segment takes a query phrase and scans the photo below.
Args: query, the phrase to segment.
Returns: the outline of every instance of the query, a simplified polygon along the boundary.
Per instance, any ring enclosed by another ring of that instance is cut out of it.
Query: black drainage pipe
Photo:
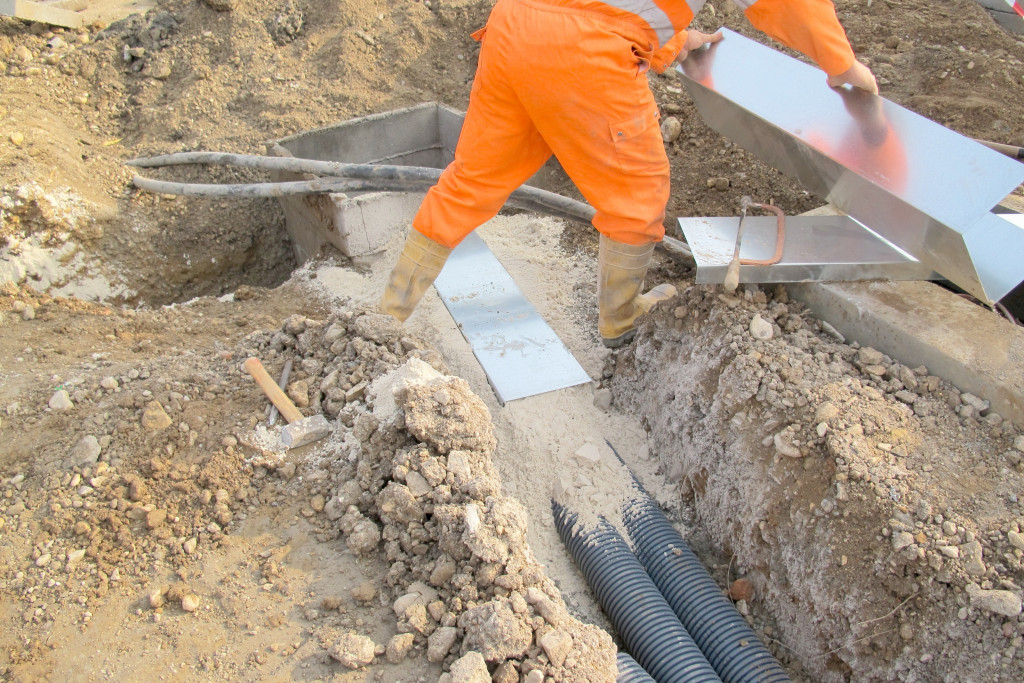
[[[552,507],[555,525],[561,538],[629,651],[646,671],[659,683],[715,683],[721,680],[674,614],[625,541],[603,517],[593,530],[585,530],[577,527],[578,515],[553,500]]]
[[[654,679],[626,652],[620,651],[617,654],[617,674],[616,683],[655,683]]]
[[[622,510],[623,522],[634,545],[634,551],[648,574],[722,680],[728,683],[780,683],[792,680],[749,626],[656,504],[647,495],[639,494],[637,498],[626,503]]]

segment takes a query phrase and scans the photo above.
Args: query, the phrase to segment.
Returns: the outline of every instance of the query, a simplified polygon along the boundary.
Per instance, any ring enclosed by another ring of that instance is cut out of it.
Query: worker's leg
[[[454,247],[473,230],[497,214],[511,193],[535,173],[551,155],[551,151],[519,100],[509,79],[510,61],[516,58],[505,48],[516,39],[504,34],[509,30],[506,3],[499,3],[492,13],[483,37],[479,61],[467,113],[453,161],[444,171],[435,187],[429,191],[413,222],[416,229],[442,245]]]
[[[519,96],[538,129],[583,195],[597,209],[593,224],[602,233],[598,281],[599,331],[606,345],[615,346],[631,339],[637,317],[659,300],[675,295],[672,285],[663,285],[642,296],[641,292],[655,243],[664,237],[663,219],[669,191],[669,166],[658,124],[658,111],[646,79],[642,57],[645,50],[628,29],[579,13],[564,13],[527,32],[518,62]],[[545,26],[556,34],[547,36],[541,29]],[[531,54],[543,55],[541,59],[529,59]]]
[[[437,185],[429,191],[416,216],[402,253],[390,276],[381,301],[382,310],[402,321],[408,317],[439,273],[452,249],[474,229],[494,216],[504,204],[510,194],[538,170],[552,153],[541,137],[507,82],[504,66],[508,58],[500,49],[502,43],[485,36],[467,113],[453,162],[442,174]]]

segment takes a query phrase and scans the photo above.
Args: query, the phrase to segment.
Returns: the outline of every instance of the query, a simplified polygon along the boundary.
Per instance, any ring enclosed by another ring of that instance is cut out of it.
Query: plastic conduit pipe
[[[634,547],[634,551],[648,574],[719,676],[727,683],[779,683],[792,680],[759,639],[656,504],[643,493],[636,498],[624,504],[622,511],[623,521]]]
[[[552,507],[555,525],[562,540],[632,656],[659,683],[712,683],[721,681],[671,609],[624,540],[605,518],[593,529],[583,529],[578,524],[578,515],[553,500]]]
[[[617,672],[616,683],[654,683],[654,679],[627,653],[621,651],[617,653]]]

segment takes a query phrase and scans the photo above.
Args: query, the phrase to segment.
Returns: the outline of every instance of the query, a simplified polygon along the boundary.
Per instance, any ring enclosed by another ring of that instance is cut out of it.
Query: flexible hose
[[[283,157],[275,157],[209,152],[189,152],[136,159],[126,163],[132,167],[149,168],[194,164],[225,165],[297,173],[310,173],[333,178],[368,181],[365,185],[349,186],[342,184],[338,190],[327,189],[331,180],[311,180],[310,191],[302,191],[299,184],[283,183],[290,186],[288,193],[278,193],[264,186],[282,184],[278,183],[233,186],[229,185],[202,186],[185,183],[171,184],[168,190],[152,190],[169,194],[201,194],[205,196],[243,197],[248,196],[275,197],[291,194],[307,194],[367,190],[416,191],[427,189],[436,183],[442,171],[435,168],[394,165],[355,164]],[[583,222],[590,222],[596,212],[589,205],[551,192],[524,185],[513,192],[508,201],[514,207]],[[139,184],[140,179],[150,184],[160,182],[137,177],[132,181],[141,189],[149,189]],[[213,188],[231,188],[218,195]],[[193,187],[202,187],[202,191],[188,191]],[[257,190],[241,189],[254,187],[261,188]],[[260,193],[246,194],[251,191]]]
[[[637,557],[652,580],[722,680],[728,683],[779,683],[790,680],[789,676],[756,635],[655,503],[647,495],[640,494],[626,504],[622,508],[623,521]]]
[[[421,192],[436,184],[443,170],[427,167],[345,163],[296,158],[199,151],[139,158],[126,162],[130,167],[151,168],[196,164],[233,166],[283,172],[314,174],[327,177],[304,181],[242,184],[204,184],[154,180],[137,175],[133,177],[133,184],[140,189],[163,194],[195,196],[241,198],[276,198],[285,196],[367,191]],[[533,187],[524,185],[511,194],[507,203],[511,207],[564,219],[590,223],[596,211],[586,203]],[[692,263],[693,257],[687,244],[666,236],[658,246]]]
[[[626,652],[620,651],[617,654],[617,672],[616,683],[655,683],[653,678]]]
[[[675,615],[624,540],[603,517],[595,529],[585,530],[577,525],[578,515],[552,500],[552,508],[556,530],[629,651],[640,665],[659,683],[698,682],[717,682],[721,680]]]

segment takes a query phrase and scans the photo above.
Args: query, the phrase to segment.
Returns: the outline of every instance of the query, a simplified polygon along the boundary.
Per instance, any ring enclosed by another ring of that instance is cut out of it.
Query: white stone
[[[63,389],[54,392],[48,404],[51,409],[61,411],[70,409],[74,406],[67,391]]]
[[[768,340],[772,339],[774,332],[772,324],[760,317],[760,314],[755,314],[749,325],[750,334],[756,339],[761,340]]]
[[[576,450],[574,454],[577,460],[585,464],[595,464],[601,461],[601,453],[599,448],[595,444],[587,443]]]

